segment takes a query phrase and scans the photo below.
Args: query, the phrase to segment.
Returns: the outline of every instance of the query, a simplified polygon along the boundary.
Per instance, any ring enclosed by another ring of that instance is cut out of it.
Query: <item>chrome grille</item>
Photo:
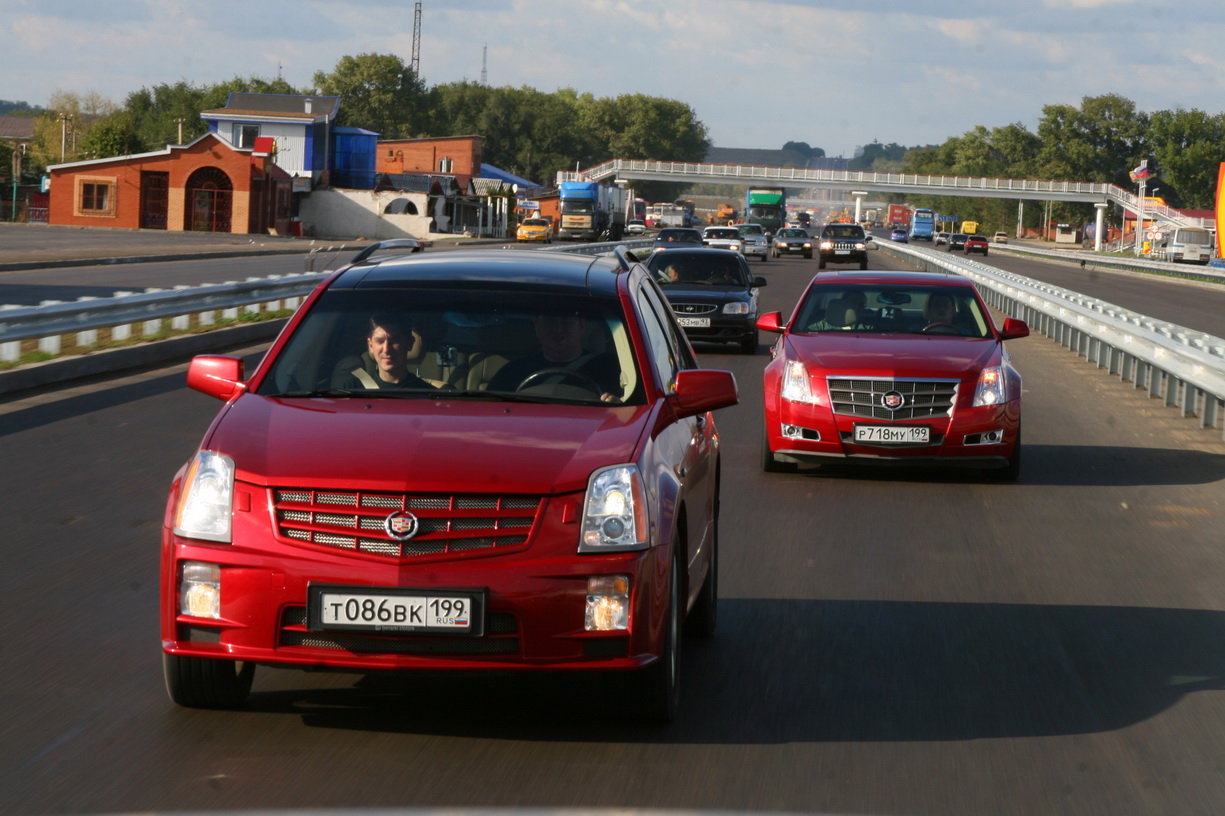
[[[939,379],[890,379],[827,377],[827,383],[834,414],[871,419],[898,421],[951,416],[953,412],[959,381]],[[885,408],[881,399],[889,392],[901,394],[904,403],[896,410]]]
[[[279,535],[293,541],[393,558],[406,558],[511,549],[527,545],[542,501],[538,496],[434,495],[301,490],[273,488],[272,497]],[[417,517],[416,535],[407,540],[396,539],[386,532],[385,522],[390,513],[407,510]]]
[[[707,304],[673,303],[672,306],[674,313],[681,315],[689,315],[708,314],[716,312],[719,308],[717,305]]]

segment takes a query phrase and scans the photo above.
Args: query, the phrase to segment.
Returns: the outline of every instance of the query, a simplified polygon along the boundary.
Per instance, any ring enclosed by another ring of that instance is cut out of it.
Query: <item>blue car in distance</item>
[[[906,229],[896,228],[891,231],[890,240],[897,242],[908,243],[908,234]]]

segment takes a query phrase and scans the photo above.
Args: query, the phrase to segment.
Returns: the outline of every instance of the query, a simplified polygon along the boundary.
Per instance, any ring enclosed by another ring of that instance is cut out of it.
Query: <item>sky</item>
[[[1047,104],[1079,105],[1084,97],[1117,92],[1144,110],[1198,109],[1213,115],[1225,111],[1225,3],[1220,0],[908,0],[811,0],[423,0],[419,71],[427,85],[480,80],[484,67],[489,85],[575,90],[603,97],[640,93],[680,100],[690,105],[716,147],[779,148],[787,141],[805,142],[833,156],[850,156],[865,143],[938,144],[981,125],[990,128],[1019,123],[1034,131]],[[330,72],[342,57],[365,53],[394,54],[411,62],[415,0],[0,0],[0,99],[46,106],[55,92],[95,93],[121,104],[129,92],[164,83],[212,84],[239,76],[282,77],[296,87],[310,88],[315,71]]]

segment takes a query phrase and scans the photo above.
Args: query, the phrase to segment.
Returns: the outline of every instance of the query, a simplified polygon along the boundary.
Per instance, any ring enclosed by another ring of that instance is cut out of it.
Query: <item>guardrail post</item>
[[[0,343],[0,362],[17,362],[20,358],[20,341],[11,341]],[[0,312],[22,308],[15,305],[1,305]]]
[[[62,344],[60,335],[56,334],[39,338],[38,343],[38,350],[43,353],[55,356],[61,352]],[[59,300],[47,300],[40,302],[40,306],[49,306],[63,303],[65,301]]]

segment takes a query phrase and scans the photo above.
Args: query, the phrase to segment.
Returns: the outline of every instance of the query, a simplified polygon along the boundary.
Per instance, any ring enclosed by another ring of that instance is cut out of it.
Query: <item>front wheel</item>
[[[671,722],[675,717],[679,707],[680,691],[679,679],[681,655],[680,651],[683,608],[681,573],[681,560],[679,556],[674,558],[670,571],[667,608],[665,614],[664,633],[659,656],[655,662],[635,674],[636,690],[635,701],[644,719],[662,723]],[[685,543],[678,538],[675,546],[683,548]]]
[[[826,258],[823,256],[819,258],[818,265],[818,269],[826,269]]]
[[[867,270],[868,264],[866,257],[860,261],[859,266],[859,270]]]
[[[255,663],[222,659],[187,657],[163,653],[163,668],[166,690],[172,701],[179,705],[194,708],[217,709],[229,709],[241,707],[248,698],[255,671]]]
[[[745,354],[756,354],[758,346],[758,339],[757,332],[755,331],[741,339],[740,351]]]

